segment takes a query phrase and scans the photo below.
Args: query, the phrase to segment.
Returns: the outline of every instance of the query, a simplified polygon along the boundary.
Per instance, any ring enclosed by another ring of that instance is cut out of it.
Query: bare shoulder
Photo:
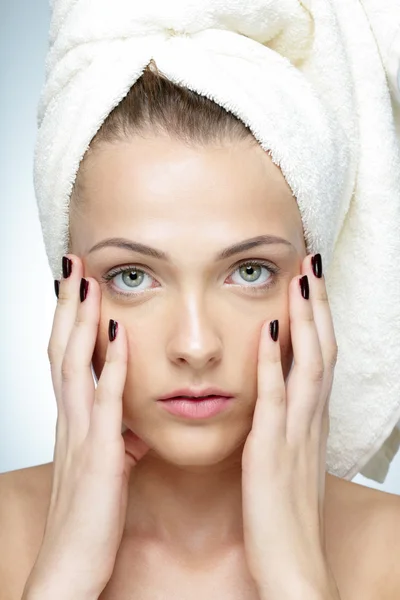
[[[327,550],[334,570],[344,582],[344,588],[352,591],[355,597],[359,597],[361,586],[364,600],[394,600],[400,597],[400,506],[400,496],[330,476],[326,486],[327,494],[326,520],[327,524]]]
[[[34,564],[43,536],[46,517],[50,499],[53,462],[42,465],[20,469],[0,474],[0,587],[5,598],[12,600],[21,598],[25,583]]]
[[[366,529],[365,534],[362,540],[369,549],[366,557],[367,561],[367,567],[373,578],[371,585],[375,591],[374,598],[381,600],[394,600],[400,597],[400,496],[377,490],[370,490],[368,497],[370,521],[370,527]]]

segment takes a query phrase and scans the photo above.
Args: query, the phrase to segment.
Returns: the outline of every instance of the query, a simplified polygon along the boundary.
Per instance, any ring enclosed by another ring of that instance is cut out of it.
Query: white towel
[[[395,125],[396,67],[391,54],[400,25],[399,0],[366,0],[145,0],[53,0],[46,79],[38,107],[38,131],[34,168],[34,182],[46,250],[54,279],[61,276],[61,258],[68,250],[68,222],[69,198],[80,162],[91,140],[111,111],[127,93],[152,58],[168,78],[214,100],[245,122],[263,147],[281,169],[296,198],[302,218],[308,252],[321,252],[339,352],[330,402],[330,428],[327,451],[327,471],[337,476],[351,480],[383,446],[400,418],[400,378],[397,373],[400,362],[400,147]],[[378,467],[371,478],[381,480],[386,476],[387,466]]]

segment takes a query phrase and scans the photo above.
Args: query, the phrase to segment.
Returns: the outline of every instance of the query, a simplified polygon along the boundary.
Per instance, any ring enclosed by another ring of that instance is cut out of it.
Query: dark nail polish
[[[116,337],[118,329],[118,322],[114,321],[115,320],[110,319],[109,324],[109,332],[108,330],[109,338],[110,342],[114,341]]]
[[[278,338],[279,330],[279,321],[277,320],[275,320],[270,322],[270,334],[274,342],[275,341],[276,342]]]
[[[301,293],[304,299],[309,299],[309,284],[307,275],[305,275],[299,280],[300,282]]]
[[[69,258],[64,256],[62,260],[62,265],[63,277],[64,279],[68,278],[71,274],[72,268],[72,262]]]
[[[55,291],[57,298],[59,298],[59,294],[60,282],[59,280],[54,280],[54,285]]]
[[[80,299],[82,303],[85,299],[86,299],[89,285],[89,281],[88,281],[84,278],[81,279],[80,290]]]
[[[314,275],[318,278],[322,278],[322,261],[321,254],[316,254],[311,259],[312,267]]]

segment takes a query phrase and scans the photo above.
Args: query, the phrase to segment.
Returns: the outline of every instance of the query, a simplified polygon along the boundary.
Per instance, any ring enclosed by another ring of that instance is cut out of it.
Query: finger
[[[61,368],[62,374],[62,400],[67,418],[68,435],[80,440],[84,439],[89,429],[92,407],[94,400],[95,390],[91,367],[94,350],[97,338],[100,315],[100,306],[101,294],[99,285],[94,278],[87,277],[83,282],[87,282],[87,295],[80,297],[80,302],[65,353]]]
[[[316,277],[312,269],[311,254],[305,259],[304,270],[308,274],[310,285],[310,297],[313,305],[314,321],[319,339],[324,367],[324,379],[321,400],[317,408],[316,415],[320,420],[323,416],[328,402],[333,381],[335,367],[337,360],[338,350],[334,328],[333,320],[328,298],[325,279],[321,270],[321,277]]]
[[[261,332],[258,359],[257,385],[258,391],[251,432],[251,436],[260,442],[260,450],[268,444],[272,456],[274,449],[278,451],[280,444],[285,440],[286,432],[286,400],[285,383],[282,369],[279,336],[277,341],[273,341],[270,332],[270,322],[266,321],[263,326]]]
[[[81,261],[75,255],[69,254],[65,256],[71,260],[71,271],[68,278],[62,278],[60,282],[59,293],[51,333],[47,350],[51,371],[51,375],[59,414],[63,412],[61,400],[62,382],[62,377],[61,368],[65,353],[72,329],[74,325],[77,310],[80,303],[79,292],[80,284],[83,270]]]
[[[324,368],[318,333],[315,325],[313,309],[311,298],[305,299],[301,293],[300,280],[304,275],[299,275],[292,280],[289,287],[289,302],[291,339],[293,351],[294,365],[287,382],[288,411],[287,424],[287,441],[296,444],[308,437],[315,411],[320,400],[322,384],[324,375]]]
[[[66,454],[66,448],[68,444],[66,416],[62,395],[62,364],[66,349],[75,320],[78,307],[80,302],[79,293],[79,287],[82,276],[83,267],[79,258],[71,254],[67,254],[63,259],[63,276],[58,287],[57,303],[47,350],[50,366],[53,387],[57,406],[56,437],[53,452],[53,460],[54,466],[53,473],[51,507],[59,488],[59,482],[61,475],[59,466],[61,465]]]
[[[123,439],[121,435],[121,426],[123,414],[123,395],[125,387],[127,371],[128,353],[128,346],[127,342],[126,331],[121,323],[115,322],[116,338],[112,341],[109,340],[107,348],[105,361],[97,387],[95,394],[95,399],[92,410],[92,425],[94,432],[102,441],[112,442],[117,441],[123,445]]]

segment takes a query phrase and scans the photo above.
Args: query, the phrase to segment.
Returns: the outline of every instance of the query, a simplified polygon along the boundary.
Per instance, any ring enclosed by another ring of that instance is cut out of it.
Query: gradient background
[[[56,302],[51,272],[46,257],[34,194],[32,170],[34,146],[36,134],[36,108],[44,77],[50,13],[47,0],[0,0],[0,179],[1,183],[0,228],[1,259],[0,264],[1,298],[0,325],[1,329],[0,360],[0,473],[46,463],[52,461],[55,437],[56,409],[47,354],[47,350]],[[400,452],[394,459],[384,484],[379,484],[358,475],[352,481],[400,495]]]

